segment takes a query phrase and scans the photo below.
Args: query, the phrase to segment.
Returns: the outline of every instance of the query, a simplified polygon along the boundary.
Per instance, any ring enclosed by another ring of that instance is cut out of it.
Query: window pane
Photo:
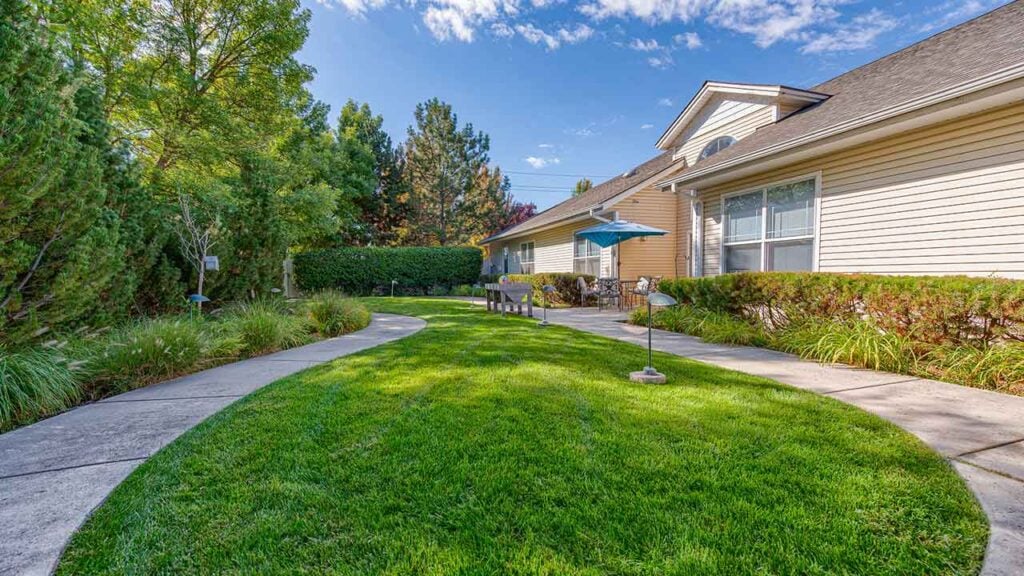
[[[767,243],[768,257],[768,270],[775,271],[811,271],[813,267],[813,240],[807,239],[805,240],[771,242]]]
[[[588,241],[584,238],[580,237],[575,237],[575,257],[580,258],[585,257],[587,248]]]
[[[767,193],[767,238],[781,238],[810,235],[814,234],[814,179],[800,182],[768,188]]]
[[[761,191],[728,198],[725,201],[725,213],[724,218],[726,243],[743,242],[761,239],[762,229],[761,213],[763,197]]]
[[[531,241],[531,243],[524,243],[520,245],[521,259],[522,263],[530,263],[534,261],[534,245]]]
[[[594,242],[587,240],[588,250],[588,256],[600,256],[601,247]]]
[[[751,244],[753,245],[725,246],[726,272],[740,272],[759,271],[761,259],[761,244]]]

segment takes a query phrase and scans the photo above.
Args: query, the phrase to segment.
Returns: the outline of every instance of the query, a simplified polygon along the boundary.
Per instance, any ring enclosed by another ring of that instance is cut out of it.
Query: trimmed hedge
[[[294,267],[297,284],[303,290],[337,289],[351,295],[390,294],[391,280],[397,280],[396,294],[411,295],[423,295],[437,287],[448,289],[461,284],[471,284],[479,278],[483,256],[479,249],[466,247],[411,247],[401,248],[347,247],[306,252],[294,256]]]
[[[768,346],[825,362],[840,362],[871,368],[918,375],[1024,395],[1024,282],[994,278],[885,276],[858,274],[798,273],[739,273],[707,278],[662,280],[658,288],[695,312],[680,315],[673,311],[660,312],[655,321],[665,328],[701,336],[708,327],[700,323],[675,321],[713,318],[715,324],[723,324],[722,318],[732,318],[765,335]]]
[[[549,284],[555,287],[555,292],[549,294],[547,298],[549,305],[562,306],[580,306],[580,293],[577,282],[578,278],[583,277],[588,284],[594,282],[595,276],[586,274],[564,273],[537,273],[535,274],[508,274],[509,279],[514,282],[527,282],[532,284],[534,288],[534,302],[538,303],[543,302],[542,295],[542,287]]]
[[[1005,339],[1024,340],[1024,282],[993,278],[885,276],[860,274],[800,273],[739,273],[706,278],[682,278],[662,281],[658,288],[683,303],[709,310],[721,311],[749,318],[758,317],[771,328],[783,327],[791,320],[813,319],[839,321],[871,320],[883,331],[895,333],[926,345],[970,345],[984,347]]]

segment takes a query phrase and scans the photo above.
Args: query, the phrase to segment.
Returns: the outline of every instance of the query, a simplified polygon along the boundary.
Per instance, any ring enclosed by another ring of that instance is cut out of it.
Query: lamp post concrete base
[[[650,384],[662,384],[666,382],[666,377],[664,374],[651,370],[645,370],[641,371],[630,372],[630,380],[634,382]]]

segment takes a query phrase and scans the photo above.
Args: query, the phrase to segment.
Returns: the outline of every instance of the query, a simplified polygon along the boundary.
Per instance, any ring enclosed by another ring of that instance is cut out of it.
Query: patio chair
[[[617,306],[621,309],[621,292],[619,280],[615,278],[604,278],[598,280],[598,305],[599,311],[603,309],[602,303],[611,303],[613,300]]]
[[[586,307],[586,302],[587,298],[598,294],[599,290],[591,288],[583,277],[578,277],[577,282],[577,286],[581,296],[581,307]]]

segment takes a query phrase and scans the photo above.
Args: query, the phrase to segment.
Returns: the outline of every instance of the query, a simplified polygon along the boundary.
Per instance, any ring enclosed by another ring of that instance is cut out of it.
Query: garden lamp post
[[[201,294],[193,294],[188,297],[189,304],[191,304],[189,308],[190,312],[190,322],[193,318],[193,313],[195,308],[199,308],[201,313],[201,309],[202,303],[211,301],[209,298]]]
[[[395,297],[394,296],[395,286],[398,282],[395,278],[391,282],[391,298]]]
[[[546,318],[547,304],[547,294],[555,292],[555,288],[552,284],[547,284],[542,287],[542,298],[543,316],[543,320],[538,324],[541,326],[548,326],[549,324]]]
[[[653,366],[652,325],[652,306],[671,306],[677,304],[677,301],[669,295],[658,292],[651,292],[647,294],[648,338],[648,359],[647,366],[641,371],[630,373],[630,380],[643,383],[664,383],[666,379],[665,375],[657,372]]]

